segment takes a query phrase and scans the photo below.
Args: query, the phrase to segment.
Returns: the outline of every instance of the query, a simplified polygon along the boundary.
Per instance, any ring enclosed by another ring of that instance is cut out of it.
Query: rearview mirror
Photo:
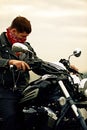
[[[74,50],[73,53],[74,56],[79,57],[81,54],[81,50],[78,48]]]
[[[25,44],[21,43],[17,43],[19,42],[15,43],[12,45],[12,50],[15,52],[31,52],[32,54],[34,53],[30,50],[28,48]]]
[[[28,47],[21,43],[14,43],[12,46],[12,50],[15,52],[24,52],[29,51]]]

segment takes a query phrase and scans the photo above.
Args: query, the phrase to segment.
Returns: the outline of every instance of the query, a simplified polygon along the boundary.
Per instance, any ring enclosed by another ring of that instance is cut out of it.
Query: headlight
[[[87,96],[87,78],[83,78],[85,79],[82,79],[79,85],[78,91],[82,93],[86,98]]]

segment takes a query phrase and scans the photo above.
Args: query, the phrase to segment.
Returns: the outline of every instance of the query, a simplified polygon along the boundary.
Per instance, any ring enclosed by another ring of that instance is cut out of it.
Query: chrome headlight
[[[87,96],[87,78],[85,78],[81,80],[79,86],[78,91],[82,93],[86,98]]]

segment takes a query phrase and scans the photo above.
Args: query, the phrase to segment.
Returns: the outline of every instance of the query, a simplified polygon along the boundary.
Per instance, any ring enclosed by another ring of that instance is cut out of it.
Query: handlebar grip
[[[17,67],[14,65],[10,65],[9,68],[12,69],[17,70]]]
[[[8,65],[6,66],[0,66],[0,70],[3,70],[1,71],[5,70],[9,70],[10,69],[11,70],[12,69],[16,70],[18,68],[14,65]]]

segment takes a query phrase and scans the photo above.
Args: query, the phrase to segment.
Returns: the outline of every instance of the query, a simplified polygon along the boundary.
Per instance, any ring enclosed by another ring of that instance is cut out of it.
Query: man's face
[[[15,29],[10,30],[12,31],[12,32],[18,40],[25,42],[27,38],[27,36],[30,35],[25,32],[19,33],[21,32],[19,32]]]
[[[16,37],[21,40],[26,41],[27,37],[28,35],[30,35],[25,32],[21,33],[16,31],[15,34]]]

